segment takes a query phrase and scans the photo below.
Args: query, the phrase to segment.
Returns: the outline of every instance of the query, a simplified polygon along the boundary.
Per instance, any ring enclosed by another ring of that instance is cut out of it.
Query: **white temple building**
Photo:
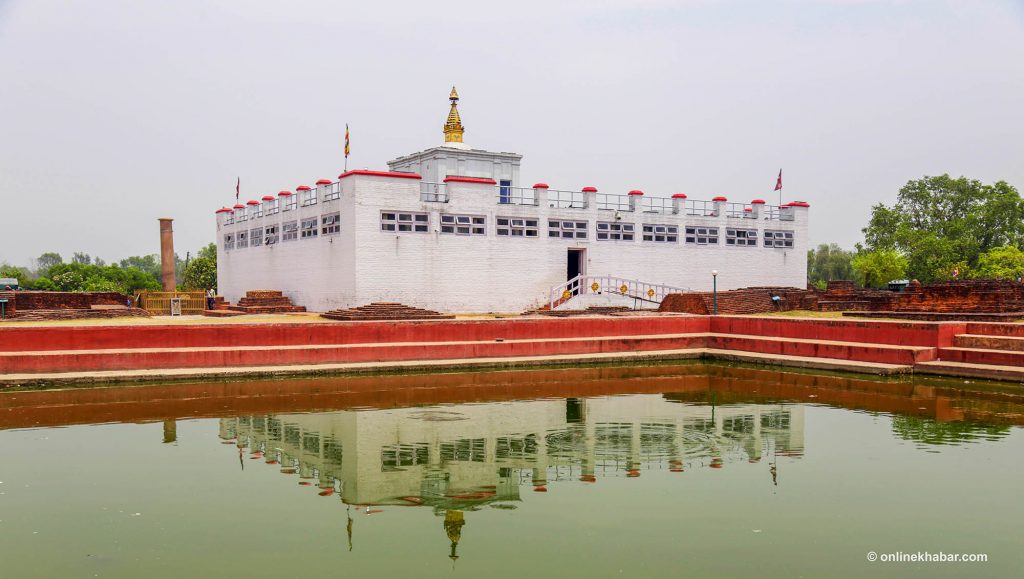
[[[444,144],[390,161],[388,171],[353,170],[329,179],[217,210],[218,292],[234,303],[248,290],[275,289],[314,312],[387,301],[455,313],[518,312],[538,307],[577,308],[596,303],[656,307],[665,293],[712,289],[712,271],[716,271],[718,290],[757,286],[806,286],[808,204],[798,201],[775,207],[759,199],[737,203],[720,196],[709,200],[694,200],[681,193],[657,198],[638,190],[609,194],[591,186],[561,190],[540,182],[524,188],[519,181],[521,154],[474,149],[463,143],[463,129],[457,108],[458,96],[453,87]]]

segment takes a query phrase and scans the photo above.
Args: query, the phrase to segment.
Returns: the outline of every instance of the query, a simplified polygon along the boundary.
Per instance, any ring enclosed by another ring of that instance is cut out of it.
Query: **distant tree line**
[[[113,291],[128,294],[143,290],[161,290],[161,267],[159,255],[132,256],[109,264],[102,259],[85,253],[75,252],[67,263],[57,252],[46,252],[35,259],[32,267],[21,267],[0,263],[0,277],[18,279],[22,289],[57,291]],[[216,289],[216,246],[212,243],[198,250],[196,257],[183,260],[176,255],[176,281],[179,289]]]
[[[823,289],[829,280],[850,279],[865,287],[881,287],[896,279],[916,279],[924,283],[973,278],[1020,280],[1024,274],[1024,202],[1016,188],[1003,181],[988,185],[965,177],[954,178],[944,175],[909,181],[900,191],[894,206],[874,205],[868,226],[863,229],[865,243],[856,245],[853,251],[845,250],[834,244],[822,244],[808,252],[808,282]]]

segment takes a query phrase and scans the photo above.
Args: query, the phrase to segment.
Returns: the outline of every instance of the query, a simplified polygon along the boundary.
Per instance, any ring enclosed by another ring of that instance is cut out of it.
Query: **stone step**
[[[940,348],[937,359],[944,362],[960,362],[972,364],[981,364],[999,366],[1009,366],[1024,367],[1024,351],[1018,351],[978,348],[952,347],[950,348]]]
[[[932,361],[919,363],[914,366],[914,372],[920,374],[940,375],[1004,381],[1024,382],[1024,368],[1017,366],[1013,366],[959,362],[941,360],[943,361]]]
[[[511,340],[344,344],[238,347],[174,348],[142,348],[95,350],[67,350],[0,353],[0,375],[8,374],[184,368],[203,368],[233,366],[257,366],[427,360],[453,358],[512,357],[668,350],[703,347],[705,334],[670,334],[664,335]]]
[[[736,334],[713,333],[709,335],[705,347],[722,350],[759,352],[757,353],[811,358],[844,360],[899,365],[912,365],[920,361],[934,360],[938,349],[926,346],[911,346],[794,338]]]
[[[996,350],[1013,351],[1024,351],[1024,336],[1020,337],[1016,336],[997,336],[973,334],[961,334],[954,337],[954,346],[963,348]]]

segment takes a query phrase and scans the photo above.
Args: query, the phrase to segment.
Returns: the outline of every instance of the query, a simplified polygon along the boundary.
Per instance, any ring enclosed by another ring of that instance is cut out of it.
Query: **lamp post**
[[[712,270],[713,282],[713,315],[717,315],[717,280],[718,270]]]

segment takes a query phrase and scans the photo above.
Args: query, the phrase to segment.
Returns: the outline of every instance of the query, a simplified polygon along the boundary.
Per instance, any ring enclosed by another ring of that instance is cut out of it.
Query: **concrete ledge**
[[[1005,366],[946,361],[932,361],[917,364],[914,368],[915,373],[922,374],[963,377],[1003,381],[1024,382],[1024,368],[1013,366]]]
[[[279,378],[303,376],[403,373],[412,372],[441,372],[448,370],[519,369],[528,368],[692,360],[715,360],[740,362],[754,364],[879,375],[897,375],[911,372],[910,366],[833,359],[813,358],[698,348],[614,353],[601,353],[566,355],[380,362],[278,366],[205,368],[79,372],[37,374],[12,374],[0,375],[0,389],[23,388],[58,388],[67,386],[104,385],[129,382],[133,384],[164,382],[188,382],[204,380],[235,380],[249,378]]]

